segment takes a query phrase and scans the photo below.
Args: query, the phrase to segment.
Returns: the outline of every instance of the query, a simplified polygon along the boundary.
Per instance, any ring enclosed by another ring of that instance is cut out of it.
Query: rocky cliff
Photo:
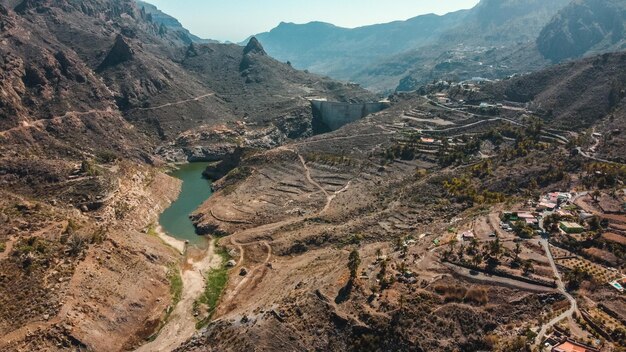
[[[558,13],[542,31],[537,40],[537,45],[543,56],[555,62],[566,59],[580,57],[586,54],[604,51],[618,51],[626,48],[626,5],[623,1],[615,0],[585,0],[583,1],[575,1]]]

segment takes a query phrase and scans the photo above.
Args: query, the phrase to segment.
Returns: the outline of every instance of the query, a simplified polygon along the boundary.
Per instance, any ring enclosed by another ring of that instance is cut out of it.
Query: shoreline
[[[176,238],[166,233],[160,224],[156,224],[155,231],[160,239],[166,244],[178,251],[182,255],[184,255],[186,250],[187,244],[185,241]]]

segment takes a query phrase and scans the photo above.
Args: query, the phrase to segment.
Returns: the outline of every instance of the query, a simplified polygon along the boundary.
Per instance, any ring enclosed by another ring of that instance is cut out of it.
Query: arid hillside
[[[624,162],[625,148],[623,132],[626,127],[626,64],[626,54],[621,52],[613,54],[605,54],[556,66],[534,73],[499,82],[492,85],[486,85],[480,94],[465,94],[466,98],[476,101],[506,101],[520,103],[539,114],[548,126],[555,129],[593,132],[600,133],[603,137],[592,140],[588,137],[586,143],[592,144],[596,143],[595,148],[600,155],[609,159]]]
[[[554,129],[557,122],[522,105],[491,96],[493,106],[463,105],[453,98],[463,86],[440,90],[433,89],[424,96],[409,94],[394,95],[392,108],[331,133],[293,142],[267,152],[247,154],[236,168],[215,185],[217,192],[193,217],[202,231],[226,236],[219,241],[237,261],[212,323],[178,351],[266,350],[443,351],[525,351],[540,343],[553,327],[570,329],[572,338],[587,338],[575,321],[566,319],[578,310],[563,285],[574,280],[567,269],[553,269],[551,263],[565,242],[554,241],[552,247],[529,227],[519,225],[506,231],[503,215],[508,210],[538,214],[534,207],[549,191],[564,190],[581,199],[596,186],[597,168],[606,168],[613,188],[624,181],[624,165],[602,160],[592,148],[590,127],[602,128],[604,117]],[[591,298],[579,300],[581,309],[588,310],[599,295],[620,295],[598,284],[590,283],[578,292]],[[600,263],[585,253],[587,246],[620,255],[622,247],[605,247],[600,240],[576,246],[583,261]],[[581,61],[575,66],[586,67],[593,62],[606,63],[607,76],[615,75],[621,54]],[[535,74],[547,76],[556,70],[561,82],[577,81],[579,71],[556,68]],[[600,79],[587,84],[588,91],[608,96],[612,87]],[[576,106],[558,112],[559,121],[578,118],[586,113]],[[464,93],[487,97],[494,87],[484,84]],[[548,91],[555,96],[566,94],[571,87],[557,84]],[[538,91],[527,102],[543,102],[549,94]],[[623,152],[623,146],[611,145],[612,154]],[[626,307],[618,297],[615,307]],[[600,186],[612,194],[607,182]],[[624,199],[619,191],[610,197]],[[558,270],[565,270],[563,283]]]
[[[374,96],[359,88],[297,71],[266,56],[254,40],[248,48],[231,45],[191,43],[179,31],[161,25],[133,1],[5,0],[0,1],[0,302],[0,350],[82,350],[113,351],[134,349],[155,333],[180,297],[180,268],[184,258],[154,235],[157,216],[179,192],[179,182],[164,174],[164,157],[179,161],[219,158],[240,144],[250,143],[261,149],[309,134],[312,117],[306,97],[315,96],[348,101],[372,100]],[[214,137],[222,144],[205,152],[202,146],[216,144]]]

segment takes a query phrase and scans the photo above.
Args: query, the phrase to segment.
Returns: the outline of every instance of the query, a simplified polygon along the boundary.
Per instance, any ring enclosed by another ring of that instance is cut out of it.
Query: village
[[[562,352],[579,351],[601,351],[607,340],[623,346],[626,341],[626,317],[624,288],[626,284],[624,248],[626,244],[626,198],[623,190],[611,195],[599,191],[589,192],[553,192],[542,195],[539,200],[530,200],[519,206],[499,210],[477,218],[447,241],[449,249],[441,253],[443,258],[457,272],[464,273],[467,268],[470,276],[500,277],[523,284],[555,288],[569,298],[570,303],[560,311],[545,317],[548,328],[537,332],[536,343],[542,351]],[[444,240],[438,239],[433,244],[443,246]]]

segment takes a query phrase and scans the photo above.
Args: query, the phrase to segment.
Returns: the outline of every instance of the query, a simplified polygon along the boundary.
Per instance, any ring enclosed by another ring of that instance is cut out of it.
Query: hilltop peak
[[[249,53],[255,53],[263,55],[267,55],[263,47],[260,42],[255,38],[257,37],[252,37],[244,49],[244,55],[246,55]]]

